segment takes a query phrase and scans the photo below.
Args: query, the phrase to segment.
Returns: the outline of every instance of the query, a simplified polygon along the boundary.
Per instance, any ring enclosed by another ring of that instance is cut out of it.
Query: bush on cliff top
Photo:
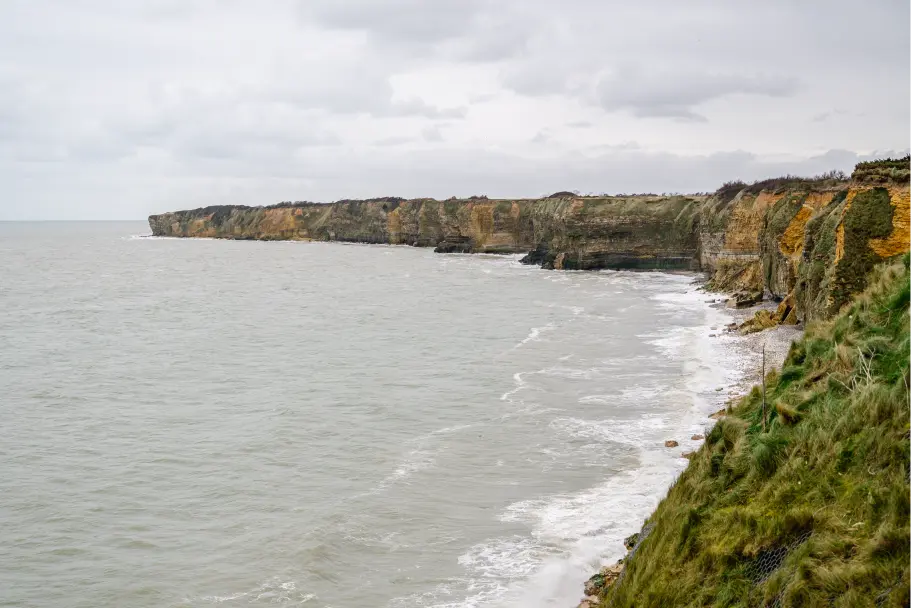
[[[848,176],[841,170],[832,170],[812,177],[805,177],[788,174],[784,176],[764,179],[755,181],[749,184],[741,180],[735,180],[726,182],[715,192],[715,196],[726,202],[732,200],[739,192],[744,190],[748,193],[757,194],[765,189],[775,192],[781,192],[787,189],[810,188],[828,188],[838,186],[848,181]]]
[[[893,182],[907,182],[911,176],[911,156],[906,155],[905,157],[894,159],[890,158],[859,163],[852,174],[852,179],[863,182],[883,184]]]
[[[762,394],[758,387],[734,405],[729,416],[721,420],[648,522],[655,525],[628,565],[624,581],[605,592],[603,605],[613,607],[871,607],[909,606],[909,332],[909,258],[906,254],[902,261],[875,269],[867,289],[833,320],[812,325],[802,339],[793,345],[781,371],[767,375],[767,421],[762,421]]]

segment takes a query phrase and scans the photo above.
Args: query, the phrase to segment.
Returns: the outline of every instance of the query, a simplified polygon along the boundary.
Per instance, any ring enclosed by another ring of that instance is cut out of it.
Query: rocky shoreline
[[[758,332],[742,333],[739,329],[759,312],[776,309],[775,303],[760,302],[748,307],[731,307],[727,305],[729,297],[717,297],[709,300],[712,306],[726,308],[733,321],[725,328],[715,328],[715,336],[725,332],[737,334],[737,347],[743,355],[758,360],[765,351],[766,371],[780,368],[786,358],[792,343],[803,335],[803,327],[798,325],[778,325]],[[635,556],[636,549],[650,532],[647,526],[624,539],[624,546],[627,551],[626,555],[614,563],[603,566],[585,582],[582,598],[575,608],[604,608],[599,599],[604,590],[621,581],[626,564]],[[749,367],[742,379],[728,391],[725,401],[729,404],[748,393],[752,387],[761,381],[761,365]],[[728,406],[706,417],[716,422],[728,414]],[[665,442],[666,448],[675,448],[680,445],[676,440],[670,439]],[[705,435],[692,435],[692,441],[704,441]],[[681,455],[689,459],[695,452],[686,452]],[[707,428],[706,433],[712,429]]]

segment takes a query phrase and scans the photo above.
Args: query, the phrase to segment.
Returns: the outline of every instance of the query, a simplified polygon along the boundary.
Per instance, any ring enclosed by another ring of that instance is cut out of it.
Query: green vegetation
[[[844,256],[836,268],[833,285],[830,312],[834,313],[849,300],[851,295],[863,290],[869,271],[882,260],[868,245],[870,239],[887,237],[891,233],[893,209],[888,191],[884,188],[878,187],[858,193],[844,217]]]
[[[767,414],[763,420],[763,394],[758,387],[731,406],[730,415],[720,421],[647,524],[654,526],[630,561],[622,581],[604,592],[602,604],[613,608],[634,607],[896,607],[909,605],[909,344],[909,256],[900,261],[875,268],[867,289],[831,321],[815,323],[791,349],[781,372],[771,372],[766,379]]]
[[[751,194],[757,194],[764,190],[778,193],[788,190],[803,190],[834,188],[845,184],[848,180],[848,176],[840,170],[833,170],[811,177],[805,177],[788,174],[784,176],[754,181],[749,184],[741,180],[735,180],[724,183],[715,193],[715,197],[725,202],[733,200],[739,192],[744,191]]]
[[[766,214],[764,218],[764,227],[760,233],[760,248],[762,257],[764,285],[771,291],[781,296],[785,295],[794,281],[793,272],[790,262],[780,253],[779,246],[783,235],[802,207],[806,196],[806,191],[799,191],[783,196]]]
[[[808,320],[821,318],[829,314],[829,302],[830,284],[834,278],[835,243],[837,227],[841,221],[847,193],[847,189],[840,191],[834,196],[832,201],[807,223],[804,252],[804,262],[799,266],[795,293],[798,306]]]
[[[891,158],[859,163],[856,166],[851,176],[853,180],[872,183],[907,182],[911,176],[911,156],[907,156],[897,159]]]

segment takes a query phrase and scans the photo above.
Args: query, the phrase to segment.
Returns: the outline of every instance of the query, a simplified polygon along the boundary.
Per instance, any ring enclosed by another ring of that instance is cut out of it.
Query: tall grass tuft
[[[648,522],[655,527],[629,563],[622,583],[605,591],[601,604],[612,607],[795,607],[874,608],[909,606],[911,542],[909,475],[911,470],[909,410],[909,299],[909,255],[899,262],[875,268],[866,290],[833,319],[811,325],[802,339],[793,345],[781,372],[766,374],[767,424],[761,422],[762,394],[756,388],[737,402],[728,417],[718,423]]]

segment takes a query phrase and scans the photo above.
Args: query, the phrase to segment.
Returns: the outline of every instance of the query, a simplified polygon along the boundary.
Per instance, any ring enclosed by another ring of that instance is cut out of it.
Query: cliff
[[[742,293],[748,302],[766,296],[782,303],[768,321],[792,323],[830,316],[865,286],[866,275],[874,265],[909,250],[909,158],[860,163],[850,178],[837,172],[808,179],[789,176],[752,183],[730,182],[711,195],[673,196],[649,195],[590,197],[563,192],[542,199],[490,200],[483,197],[450,200],[385,198],[340,201],[328,204],[284,203],[268,207],[217,206],[150,216],[149,223],[155,236],[277,240],[318,240],[402,244],[434,248],[442,253],[528,253],[522,261],[551,269],[686,269],[709,273],[711,288]]]
[[[909,213],[908,158],[859,164],[849,180],[837,175],[825,175],[815,179],[783,178],[759,182],[748,186],[744,184],[726,185],[712,196],[702,208],[701,220],[702,266],[713,274],[709,285],[717,290],[762,293],[783,304],[777,314],[777,321],[807,321],[831,316],[847,303],[852,295],[864,289],[869,272],[876,264],[909,251]]]
[[[910,601],[909,504],[909,361],[909,255],[900,261],[879,265],[870,275],[868,288],[833,319],[812,324],[802,339],[793,344],[781,371],[767,374],[765,393],[758,387],[730,407],[638,535],[630,538],[631,553],[613,576],[598,574],[590,580],[586,592],[599,594],[582,603],[594,607],[761,607],[823,606],[840,608],[908,606]],[[819,220],[833,222],[832,213],[846,217],[850,192]],[[886,194],[876,190],[863,190],[881,202],[865,204],[885,206]],[[886,244],[865,242],[872,254]],[[847,235],[842,256],[850,255]]]
[[[487,253],[525,253],[535,250],[526,261],[557,269],[634,268],[698,268],[698,208],[703,197],[662,196],[602,197],[579,197],[566,192],[546,199],[490,200],[484,198],[452,200],[382,198],[360,201],[340,201],[332,204],[284,203],[269,207],[219,206],[150,216],[149,221],[154,236],[164,236],[275,240],[319,240],[399,244],[433,247],[442,252]]]

